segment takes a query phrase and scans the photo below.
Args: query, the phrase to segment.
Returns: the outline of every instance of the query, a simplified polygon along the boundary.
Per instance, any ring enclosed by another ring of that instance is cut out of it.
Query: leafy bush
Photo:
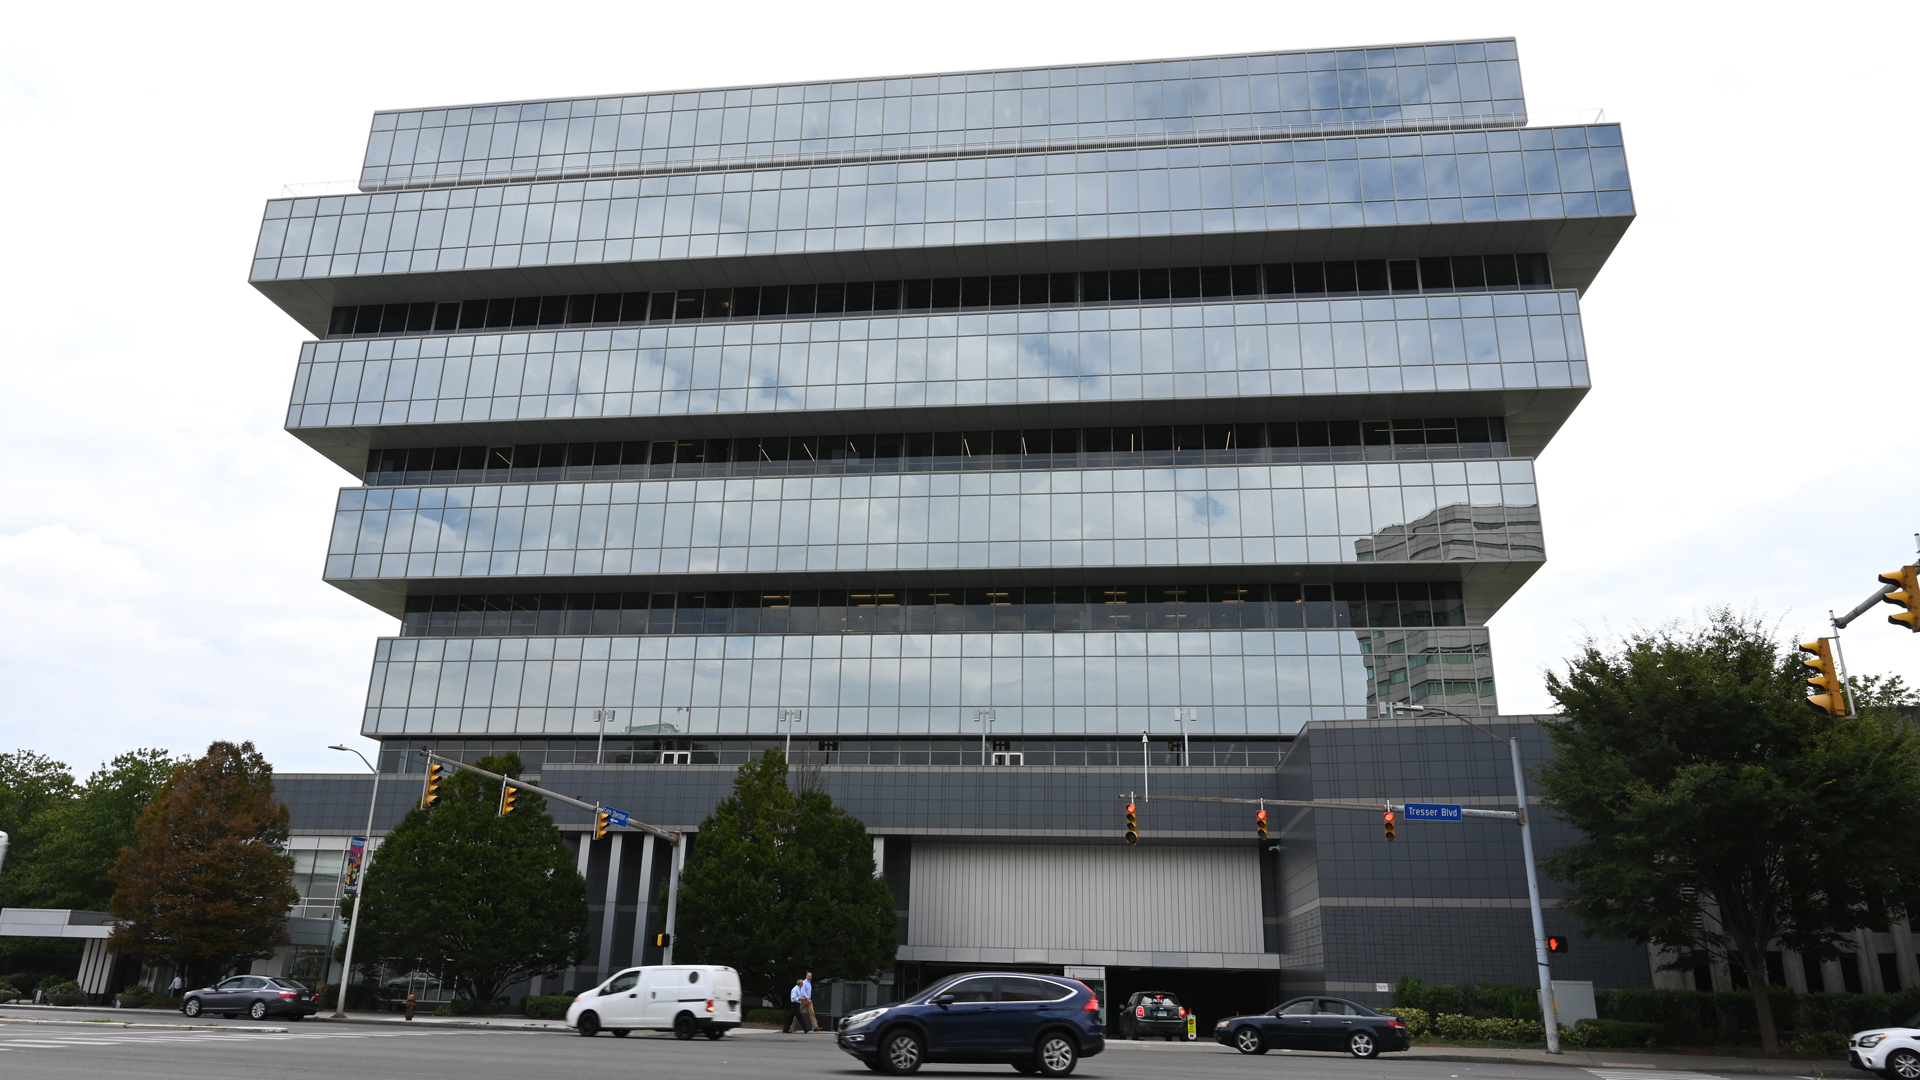
[[[145,985],[136,983],[128,986],[122,990],[118,996],[128,999],[143,1001],[151,996],[151,992]]]
[[[0,982],[0,1002],[5,1002],[15,1000],[21,996],[18,990],[10,984],[5,982]]]
[[[1416,1039],[1423,1037],[1429,1032],[1431,1024],[1431,1015],[1426,1009],[1397,1006],[1390,1010],[1389,1014],[1398,1018],[1406,1025],[1410,1037]]]
[[[1643,1048],[1653,1046],[1660,1040],[1662,1029],[1660,1024],[1617,1020],[1584,1018],[1571,1027],[1562,1029],[1561,1038],[1564,1045],[1575,1048]]]
[[[524,1014],[530,1018],[538,1019],[557,1020],[564,1019],[569,1008],[574,999],[572,995],[541,995],[526,997],[523,1004]]]
[[[1516,1019],[1471,1017],[1457,1014],[1444,1014],[1432,1016],[1429,1027],[1432,1038],[1443,1040],[1489,1042],[1542,1043],[1545,1037],[1544,1025],[1537,1021]]]
[[[39,982],[37,989],[44,993],[76,993],[81,991],[77,982],[65,976],[57,975],[48,975]]]
[[[1431,983],[1405,976],[1397,984],[1394,993],[1395,1004],[1421,1009],[1435,1015],[1448,1014],[1479,1018],[1541,1020],[1541,1015],[1536,988],[1509,984],[1483,983],[1454,986]]]
[[[748,1009],[743,1017],[743,1022],[760,1023],[785,1024],[789,1016],[788,1010],[773,1008]]]
[[[1848,1043],[1848,1036],[1838,1031],[1808,1031],[1788,1041],[1786,1047],[1789,1051],[1804,1054],[1824,1056],[1843,1056],[1847,1053]]]
[[[437,1017],[452,1017],[456,1015],[452,1002],[446,1002],[438,1006],[430,1015]]]

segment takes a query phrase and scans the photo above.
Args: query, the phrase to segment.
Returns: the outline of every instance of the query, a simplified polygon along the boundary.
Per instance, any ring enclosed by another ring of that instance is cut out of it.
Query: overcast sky
[[[1582,303],[1594,390],[1538,462],[1550,562],[1492,622],[1500,705],[1510,713],[1549,708],[1541,679],[1589,632],[1606,636],[1732,603],[1806,635],[1874,590],[1876,574],[1910,560],[1920,520],[1920,388],[1909,324],[1915,188],[1909,107],[1913,5],[1549,4],[755,4],[720,4],[16,5],[0,40],[0,441],[0,749],[39,749],[83,770],[136,745],[197,752],[213,739],[253,739],[283,771],[342,768],[325,744],[355,739],[374,638],[397,624],[320,582],[334,489],[355,481],[281,430],[302,330],[244,283],[263,201],[287,184],[354,177],[373,109],[939,71],[1514,35],[1533,112],[1600,107],[1623,126],[1640,216]],[[1874,614],[1844,638],[1853,671],[1920,674],[1920,640]]]

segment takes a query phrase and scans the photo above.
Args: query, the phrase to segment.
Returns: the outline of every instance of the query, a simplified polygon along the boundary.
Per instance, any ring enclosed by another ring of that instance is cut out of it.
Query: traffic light
[[[657,933],[654,944],[658,947],[664,948],[671,944],[672,936],[667,933]]]
[[[1570,951],[1569,947],[1570,943],[1568,939],[1560,936],[1549,936],[1546,940],[1548,952],[1554,954],[1564,954]]]
[[[515,808],[518,789],[510,783],[503,783],[501,801],[499,811],[499,816],[503,817],[511,813]]]
[[[1798,649],[1811,655],[1803,657],[1801,663],[1820,673],[1807,679],[1807,684],[1817,692],[1805,699],[1807,705],[1816,711],[1835,717],[1848,715],[1845,698],[1842,692],[1832,649],[1833,638],[1823,638],[1800,644]]]
[[[1384,812],[1383,818],[1384,826],[1384,836],[1386,841],[1393,842],[1396,838],[1395,814],[1390,810]]]
[[[426,780],[422,798],[422,809],[433,809],[441,799],[438,790],[442,778],[443,766],[437,762],[430,762],[427,767]]]
[[[1125,837],[1126,843],[1133,845],[1139,842],[1136,806],[1133,802],[1129,802],[1126,807],[1126,828]]]
[[[596,821],[594,835],[595,839],[604,838],[608,833],[610,825],[611,816],[606,809],[601,808],[596,811]]]
[[[1268,838],[1268,827],[1267,814],[1263,807],[1256,812],[1256,827],[1257,835],[1260,840],[1264,840]]]
[[[1920,565],[1908,565],[1894,571],[1879,575],[1878,581],[1895,586],[1894,590],[1883,595],[1881,601],[1901,607],[1905,610],[1888,617],[1889,622],[1898,625],[1903,625],[1911,631],[1920,632]]]

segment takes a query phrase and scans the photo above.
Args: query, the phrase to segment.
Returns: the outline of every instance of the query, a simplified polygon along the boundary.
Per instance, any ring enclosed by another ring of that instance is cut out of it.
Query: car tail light
[[[1184,1007],[1180,1007],[1178,1011],[1178,1016],[1185,1019],[1187,1012]]]
[[[1388,1017],[1388,1024],[1389,1028],[1398,1029],[1404,1029],[1406,1026],[1402,1020],[1392,1017]]]
[[[284,999],[291,999],[296,998],[299,996],[296,992],[288,991],[280,991],[278,996]]]
[[[1097,996],[1090,996],[1083,1007],[1083,1011],[1096,1012],[1099,1007]]]
[[[705,1005],[705,1010],[709,1013],[715,1012],[715,1002],[712,1000],[708,1000]]]
[[[1136,1017],[1144,1017],[1145,1013],[1144,1006],[1136,1006]]]

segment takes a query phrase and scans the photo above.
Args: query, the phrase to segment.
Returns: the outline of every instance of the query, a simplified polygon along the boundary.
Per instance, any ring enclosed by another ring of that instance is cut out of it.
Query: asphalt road
[[[0,1016],[0,1077],[40,1080],[225,1080],[229,1078],[393,1078],[397,1080],[583,1080],[646,1075],[682,1080],[743,1076],[782,1080],[805,1077],[865,1078],[873,1075],[834,1047],[828,1034],[805,1036],[755,1032],[681,1043],[668,1035],[588,1038],[548,1031],[488,1031],[422,1028],[399,1030],[383,1025],[307,1023],[288,1025],[286,1034],[264,1032],[244,1021],[184,1030],[22,1023]],[[1711,1074],[1572,1069],[1563,1066],[1459,1064],[1386,1057],[1368,1063],[1333,1054],[1278,1053],[1249,1058],[1212,1044],[1113,1044],[1105,1054],[1083,1061],[1076,1076],[1121,1080],[1193,1077],[1304,1080],[1654,1080],[1703,1080]],[[1007,1066],[933,1066],[922,1069],[928,1077],[1016,1077]]]

